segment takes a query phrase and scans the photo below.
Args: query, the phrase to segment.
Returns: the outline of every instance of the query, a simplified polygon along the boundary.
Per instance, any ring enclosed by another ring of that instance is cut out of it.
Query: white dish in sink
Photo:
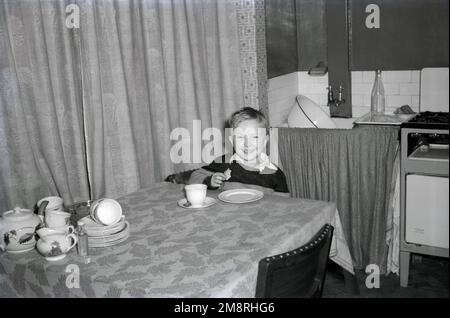
[[[299,94],[296,98],[296,103],[293,107],[288,116],[288,127],[309,128],[337,128],[336,124],[333,121],[323,109],[316,103],[307,97]]]

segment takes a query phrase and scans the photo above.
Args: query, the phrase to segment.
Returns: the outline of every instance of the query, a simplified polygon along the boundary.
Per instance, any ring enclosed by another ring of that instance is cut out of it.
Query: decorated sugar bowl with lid
[[[2,217],[0,217],[0,249],[12,253],[21,253],[33,250],[36,244],[35,233],[36,230],[41,223],[41,218],[31,210],[27,209],[22,209],[17,207],[13,210],[7,211],[3,213]]]

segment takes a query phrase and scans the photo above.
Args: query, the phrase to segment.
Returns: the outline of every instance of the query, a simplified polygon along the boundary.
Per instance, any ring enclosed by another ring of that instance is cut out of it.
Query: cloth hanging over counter
[[[399,127],[377,126],[355,128],[351,130],[341,129],[278,128],[278,148],[281,162],[284,168],[291,195],[295,197],[331,201],[335,202],[339,211],[344,231],[354,263],[355,269],[363,269],[370,264],[377,264],[380,268],[380,273],[387,273],[387,264],[388,246],[386,242],[387,218],[389,214],[395,156],[398,145]]]

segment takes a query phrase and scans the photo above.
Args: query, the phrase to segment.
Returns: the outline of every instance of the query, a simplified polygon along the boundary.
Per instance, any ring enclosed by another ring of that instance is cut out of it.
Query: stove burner
[[[420,113],[409,121],[410,122],[433,123],[449,123],[449,112],[433,112],[428,111]]]
[[[431,129],[448,129],[449,125],[449,112],[435,112],[425,111],[427,112],[422,112],[418,114],[409,121],[402,124],[402,127],[418,128]]]

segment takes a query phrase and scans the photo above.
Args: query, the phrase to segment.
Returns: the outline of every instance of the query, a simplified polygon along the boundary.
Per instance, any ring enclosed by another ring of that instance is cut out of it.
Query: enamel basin
[[[336,124],[332,120],[325,111],[323,111],[319,105],[307,97],[299,94],[296,98],[296,103],[292,108],[288,116],[288,127],[309,128],[337,128]]]

